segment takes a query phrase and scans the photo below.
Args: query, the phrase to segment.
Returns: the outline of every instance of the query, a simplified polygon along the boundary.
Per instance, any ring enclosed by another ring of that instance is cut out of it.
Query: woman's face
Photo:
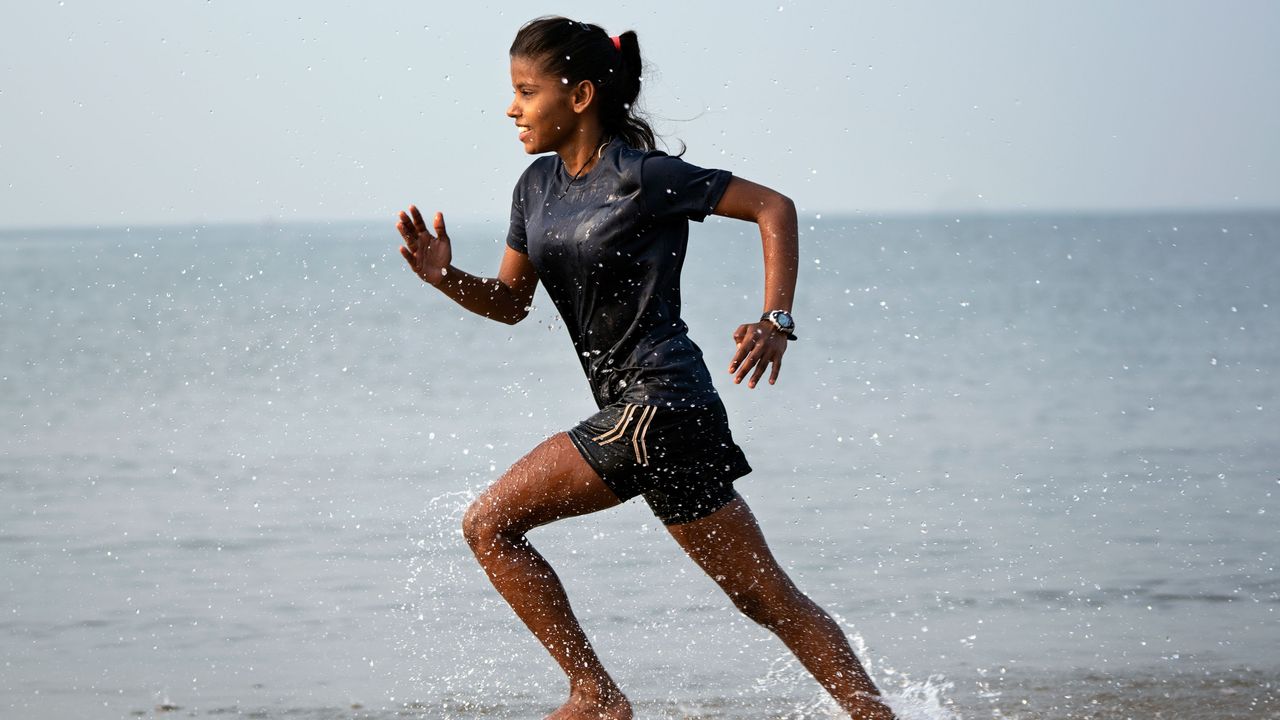
[[[529,155],[559,150],[576,132],[586,104],[581,102],[579,88],[569,84],[561,78],[547,73],[540,62],[534,59],[518,56],[511,58],[510,68],[514,98],[506,113],[515,120],[519,133],[518,138]]]

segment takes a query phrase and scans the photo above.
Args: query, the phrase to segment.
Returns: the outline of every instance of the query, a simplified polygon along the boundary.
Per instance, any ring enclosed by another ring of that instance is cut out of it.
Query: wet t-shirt
[[[690,339],[680,313],[680,275],[686,253],[689,220],[702,221],[718,203],[732,176],[728,171],[703,169],[657,151],[638,151],[615,139],[605,147],[599,163],[587,174],[573,181],[556,154],[537,158],[523,174],[514,191],[507,245],[528,256],[564,320],[599,407],[621,401],[648,405],[699,406],[715,401],[716,393],[699,349]]]

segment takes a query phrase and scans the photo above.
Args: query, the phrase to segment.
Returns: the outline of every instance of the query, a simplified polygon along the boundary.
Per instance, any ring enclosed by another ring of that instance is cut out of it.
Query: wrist
[[[761,316],[760,323],[773,328],[776,332],[790,340],[796,340],[795,329],[795,322],[788,310],[777,309],[767,311]]]
[[[422,278],[428,284],[437,289],[444,290],[446,286],[455,280],[458,276],[456,272],[450,264],[440,268],[438,273],[423,273]]]

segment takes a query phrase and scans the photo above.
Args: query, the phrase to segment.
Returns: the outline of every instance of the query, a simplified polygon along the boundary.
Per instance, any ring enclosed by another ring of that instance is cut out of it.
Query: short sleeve
[[[506,242],[509,247],[523,254],[528,255],[528,244],[525,225],[524,213],[523,188],[523,177],[513,191],[508,232]]]
[[[700,222],[713,211],[723,195],[732,177],[730,172],[717,169],[705,169],[686,162],[678,158],[659,153],[648,156],[642,161],[641,180],[644,206],[648,212],[657,217],[681,217]]]

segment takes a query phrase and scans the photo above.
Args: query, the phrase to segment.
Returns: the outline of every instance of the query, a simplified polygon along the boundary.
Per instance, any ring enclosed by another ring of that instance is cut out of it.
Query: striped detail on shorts
[[[644,406],[632,404],[627,404],[626,408],[616,424],[608,431],[592,439],[602,445],[609,444],[625,437],[633,419],[636,421],[631,434],[631,442],[637,463],[643,466],[648,466],[648,454],[645,442],[646,435],[658,408],[654,406]],[[640,411],[638,419],[635,412],[638,407]]]

